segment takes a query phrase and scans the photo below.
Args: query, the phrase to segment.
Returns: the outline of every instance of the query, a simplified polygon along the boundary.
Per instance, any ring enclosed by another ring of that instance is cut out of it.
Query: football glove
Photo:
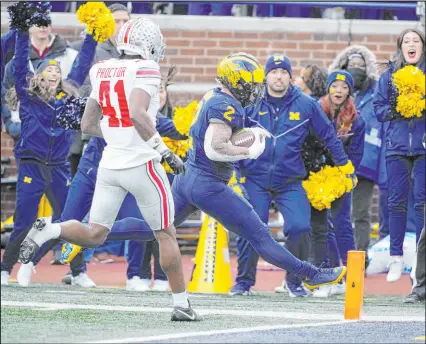
[[[175,154],[169,150],[165,150],[165,151],[161,153],[162,157],[167,163],[172,170],[175,175],[186,172],[185,171],[185,166],[182,160]]]

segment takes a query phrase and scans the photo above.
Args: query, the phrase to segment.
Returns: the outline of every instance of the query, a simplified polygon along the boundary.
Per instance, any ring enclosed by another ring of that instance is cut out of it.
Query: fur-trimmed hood
[[[349,56],[355,53],[358,53],[362,55],[365,61],[366,65],[366,69],[367,77],[371,79],[377,80],[378,78],[377,67],[376,63],[377,63],[375,55],[366,47],[362,45],[351,45],[343,50],[340,54],[339,53],[329,67],[328,70],[329,73],[333,72],[334,70],[341,69],[346,66],[348,62]]]

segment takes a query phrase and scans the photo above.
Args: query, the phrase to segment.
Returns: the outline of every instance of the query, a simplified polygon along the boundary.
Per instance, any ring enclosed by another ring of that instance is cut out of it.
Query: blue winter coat
[[[21,133],[18,141],[15,147],[15,156],[20,159],[26,158],[35,159],[47,165],[54,165],[61,164],[66,162],[73,136],[73,133],[65,130],[56,123],[56,117],[61,112],[64,105],[64,97],[57,97],[48,103],[35,96],[31,96],[28,92],[29,56],[30,41],[28,32],[19,32],[17,36],[15,55],[13,62],[13,73],[15,82],[15,86],[20,102],[19,113],[21,121]],[[83,46],[73,64],[72,69],[66,80],[77,87],[81,86],[89,72],[97,44],[91,35],[87,35]]]
[[[385,122],[389,121],[389,125],[386,132],[386,156],[397,155],[404,155],[409,156],[420,155],[424,155],[426,151],[422,144],[422,140],[425,134],[426,118],[424,114],[419,119],[418,117],[407,119],[401,117],[390,103],[391,99],[391,94],[390,79],[392,76],[393,70],[392,65],[388,70],[384,72],[380,78],[375,91],[373,103],[376,116],[380,122]],[[420,69],[425,73],[425,65],[421,64]]]
[[[320,139],[329,149],[337,166],[345,165],[348,159],[341,142],[335,133],[335,129],[324,113],[317,101],[302,92],[300,88],[290,85],[284,99],[283,105],[278,113],[271,103],[267,101],[268,95],[263,99],[258,109],[251,107],[246,108],[246,113],[251,122],[258,124],[266,129],[273,135],[273,139],[267,139],[265,151],[257,160],[243,160],[239,163],[242,176],[248,176],[259,185],[265,188],[275,189],[282,185],[298,180],[304,180],[306,172],[302,156],[302,146],[310,131],[316,133]]]

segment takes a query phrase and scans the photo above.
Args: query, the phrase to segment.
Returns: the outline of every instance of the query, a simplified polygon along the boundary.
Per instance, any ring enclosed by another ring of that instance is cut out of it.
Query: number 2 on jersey
[[[113,90],[116,93],[118,101],[118,110],[115,106],[111,105],[111,99],[110,95],[111,89],[111,80],[104,80],[100,82],[99,93],[99,102],[101,106],[103,115],[108,117],[108,121],[109,127],[131,127],[133,126],[132,122],[130,118],[129,110],[124,88],[124,80],[118,80],[115,84]]]

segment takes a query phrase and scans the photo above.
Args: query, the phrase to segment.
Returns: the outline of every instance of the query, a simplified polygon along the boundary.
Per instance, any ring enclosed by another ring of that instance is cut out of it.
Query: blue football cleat
[[[320,268],[313,278],[307,278],[304,280],[304,284],[308,289],[312,290],[317,288],[323,285],[336,284],[343,278],[346,273],[347,269],[344,265],[343,267],[331,268]]]

